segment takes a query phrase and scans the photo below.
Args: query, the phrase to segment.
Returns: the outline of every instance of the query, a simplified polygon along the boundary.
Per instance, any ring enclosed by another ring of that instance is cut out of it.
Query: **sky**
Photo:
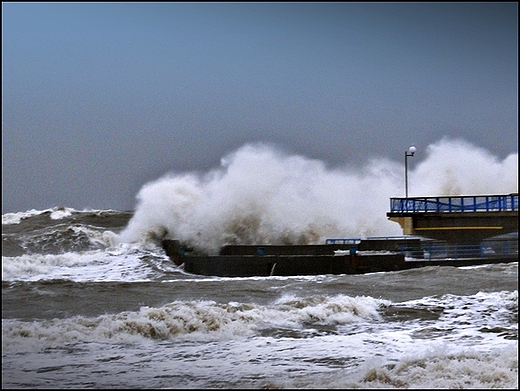
[[[517,2],[461,3],[161,3],[6,3],[2,4],[2,213],[53,208],[136,210],[136,197],[142,187],[170,172],[208,172],[222,165],[224,158],[252,143],[262,143],[292,155],[322,162],[326,167],[364,167],[370,159],[387,159],[403,166],[405,150],[412,144],[417,148],[413,163],[419,163],[428,147],[446,138],[465,140],[500,160],[518,152],[518,6]]]

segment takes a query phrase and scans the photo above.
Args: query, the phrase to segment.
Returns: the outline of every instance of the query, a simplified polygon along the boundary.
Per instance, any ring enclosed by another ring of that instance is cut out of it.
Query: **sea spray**
[[[389,160],[372,158],[362,168],[340,167],[328,167],[324,162],[297,155],[289,155],[277,148],[260,143],[245,145],[222,159],[220,167],[207,173],[170,173],[155,181],[145,184],[137,196],[138,203],[134,217],[119,238],[123,243],[167,236],[178,239],[202,252],[216,253],[221,246],[228,244],[321,244],[329,237],[355,237],[400,235],[402,231],[398,224],[386,220],[389,198],[403,196],[403,165]],[[502,162],[485,150],[478,148],[463,140],[450,140],[445,138],[425,149],[422,155],[420,149],[416,154],[417,163],[409,165],[410,196],[440,195],[493,194],[517,192],[517,154],[511,155]]]
[[[399,235],[399,228],[386,220],[385,214],[388,194],[397,191],[391,168],[393,163],[373,161],[361,172],[353,172],[343,168],[329,169],[323,162],[299,156],[290,156],[277,149],[261,144],[249,144],[222,159],[221,167],[204,175],[191,173],[179,175],[171,174],[145,185],[138,194],[138,204],[134,218],[121,236],[121,241],[133,241],[140,240],[152,231],[159,234],[166,232],[171,236],[209,253],[217,251],[224,244],[311,244],[323,242],[327,237],[376,235],[388,232]]]
[[[462,195],[487,194],[506,194],[518,192],[518,153],[511,154],[502,161],[485,149],[477,147],[464,140],[453,140],[444,138],[438,142],[427,147],[424,152],[424,159],[419,160],[409,174],[409,193],[411,197],[417,196]]]

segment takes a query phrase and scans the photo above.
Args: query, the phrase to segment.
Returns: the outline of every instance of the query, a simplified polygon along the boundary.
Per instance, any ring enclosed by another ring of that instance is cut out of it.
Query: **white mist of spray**
[[[390,197],[404,197],[404,164],[382,159],[372,159],[363,169],[329,168],[322,162],[295,155],[288,155],[274,147],[261,144],[247,144],[222,159],[221,167],[203,175],[191,173],[176,174],[171,173],[155,181],[145,184],[137,195],[138,203],[134,216],[120,236],[120,242],[133,242],[146,239],[150,234],[161,235],[165,234],[190,245],[200,251],[212,254],[225,244],[311,244],[324,243],[326,238],[348,238],[372,236],[389,236],[402,234],[401,227],[386,218]],[[431,195],[495,194],[517,192],[517,154],[510,156],[502,162],[487,152],[463,141],[444,139],[426,149],[424,159],[409,169],[410,195]],[[413,158],[419,160],[419,150]]]
[[[475,146],[463,140],[452,140],[445,138],[440,141],[427,147],[425,151],[425,158],[415,166],[409,178],[409,196],[436,196],[447,195],[451,196],[462,195],[484,195],[518,193],[518,153],[512,154],[502,161],[486,150]]]

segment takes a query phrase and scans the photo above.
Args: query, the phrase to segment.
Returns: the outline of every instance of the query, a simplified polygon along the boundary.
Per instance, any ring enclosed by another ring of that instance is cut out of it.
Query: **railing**
[[[329,238],[331,239],[326,239],[326,244],[359,244],[361,240],[362,239],[356,238]]]
[[[422,241],[418,245],[414,243],[407,245],[402,242],[397,248],[397,252],[402,254],[409,258],[413,258],[417,260],[467,259],[469,258],[473,259],[478,258],[482,259],[489,258],[511,258],[518,257],[518,235],[511,234],[506,237],[499,237],[485,240],[478,244],[455,244],[430,240]],[[356,245],[360,243],[362,239],[358,238],[331,238],[326,240],[326,244],[347,244]],[[370,237],[363,239],[397,239],[401,240],[408,239],[417,239],[417,237],[408,235],[402,236]]]
[[[457,244],[435,243],[423,243],[417,248],[412,248],[401,246],[398,251],[408,257],[420,260],[458,259],[478,258],[482,259],[487,258],[509,258],[518,257],[518,240],[507,240],[485,241],[479,244]]]
[[[399,213],[410,212],[457,212],[468,211],[466,212],[514,211],[518,211],[518,193],[506,195],[489,195],[467,196],[429,197],[395,198],[390,198],[390,211]]]
[[[326,238],[326,244],[359,244],[362,239],[360,238]],[[410,235],[402,235],[398,236],[387,236],[367,237],[362,240],[383,240],[381,239],[388,240],[410,240],[418,238]]]

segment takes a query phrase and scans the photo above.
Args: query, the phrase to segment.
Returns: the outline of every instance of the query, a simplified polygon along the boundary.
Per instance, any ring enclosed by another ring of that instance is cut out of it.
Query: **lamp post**
[[[405,196],[407,200],[408,198],[408,165],[407,161],[408,157],[413,157],[416,150],[416,147],[412,145],[411,145],[407,151],[405,151]]]

